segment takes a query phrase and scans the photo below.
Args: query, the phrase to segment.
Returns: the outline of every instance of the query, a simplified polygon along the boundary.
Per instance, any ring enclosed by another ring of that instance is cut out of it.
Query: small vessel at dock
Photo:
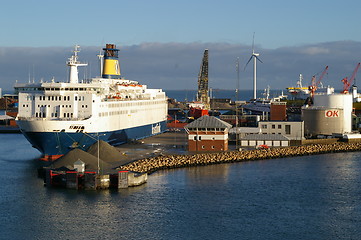
[[[264,97],[255,99],[251,99],[248,103],[242,105],[242,108],[245,110],[251,111],[253,114],[268,113],[270,112],[270,107],[272,102],[279,102],[288,98],[287,97],[286,95],[283,95],[283,92],[277,97],[270,98],[270,88],[269,86],[264,90],[264,94],[263,92]]]
[[[310,92],[308,87],[303,86],[302,83],[303,77],[301,73],[299,76],[299,81],[297,81],[297,86],[295,87],[290,87],[286,88],[293,99],[305,99],[310,96]]]
[[[329,86],[324,86],[321,81],[323,77],[326,73],[328,66],[326,66],[326,67],[322,74],[316,82],[316,76],[312,77],[311,85],[307,87],[306,87],[302,85],[303,77],[301,73],[299,76],[299,81],[297,81],[297,86],[295,87],[290,87],[286,88],[291,97],[291,100],[296,100],[300,99],[304,100],[311,96],[316,92],[318,93],[316,94],[330,94],[334,93],[334,88]]]

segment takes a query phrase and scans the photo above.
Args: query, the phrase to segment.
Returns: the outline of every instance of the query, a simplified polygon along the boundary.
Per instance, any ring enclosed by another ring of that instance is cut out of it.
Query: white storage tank
[[[333,94],[329,95],[319,94],[321,95],[315,94],[314,97],[314,105],[311,107],[315,107],[317,108],[321,107],[333,109],[343,109],[343,133],[348,133],[352,131],[352,115],[353,101],[352,94],[344,94],[340,93],[338,94]],[[325,115],[331,120],[334,116],[330,113],[332,112],[328,112],[329,116]]]
[[[343,109],[339,108],[316,107],[312,107],[304,108],[302,110],[302,119],[304,122],[304,132],[306,137],[315,137],[318,135],[331,135],[334,133],[339,133],[341,134],[345,132],[344,125],[344,113]]]

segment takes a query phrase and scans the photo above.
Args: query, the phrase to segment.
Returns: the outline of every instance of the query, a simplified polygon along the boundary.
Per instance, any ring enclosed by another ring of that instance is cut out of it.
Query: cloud
[[[326,54],[330,53],[330,50],[326,48],[320,47],[308,47],[304,49],[303,52],[304,53],[308,55],[315,55],[322,54]]]
[[[237,85],[236,58],[240,57],[240,89],[252,89],[253,73],[252,63],[243,71],[244,66],[251,55],[251,45],[220,43],[205,43],[201,42],[185,43],[159,43],[155,42],[124,46],[118,46],[120,50],[119,58],[121,66],[122,76],[146,84],[151,88],[176,89],[196,89],[198,75],[204,50],[209,48],[209,86],[213,88],[230,89],[235,89]],[[304,85],[309,84],[312,76],[321,72],[326,66],[330,66],[328,72],[323,81],[324,85],[330,85],[338,89],[342,88],[341,79],[346,76],[350,76],[357,63],[360,62],[361,42],[351,41],[337,41],[298,46],[287,46],[275,49],[267,49],[260,46],[255,46],[255,51],[259,53],[263,63],[258,62],[257,68],[258,88],[263,89],[269,85],[272,89],[283,89],[296,84],[300,73],[304,75]],[[68,70],[65,63],[71,55],[72,46],[67,47],[43,47],[39,48],[23,47],[0,47],[0,86],[5,90],[11,90],[16,80],[20,82],[37,81],[50,81],[52,77],[59,81],[67,80]],[[79,78],[99,76],[99,65],[97,55],[103,46],[82,46],[79,55],[79,60],[90,64],[87,68],[80,68]]]

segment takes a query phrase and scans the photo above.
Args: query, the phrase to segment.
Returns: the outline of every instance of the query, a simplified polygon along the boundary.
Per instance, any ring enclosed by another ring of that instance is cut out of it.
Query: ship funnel
[[[106,44],[106,48],[103,48],[104,52],[103,67],[102,77],[105,78],[120,78],[120,68],[118,58],[118,53],[119,49],[116,49],[116,48],[115,44]]]

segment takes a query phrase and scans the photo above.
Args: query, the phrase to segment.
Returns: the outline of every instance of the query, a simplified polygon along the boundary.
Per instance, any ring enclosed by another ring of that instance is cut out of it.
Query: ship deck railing
[[[164,98],[150,97],[137,97],[135,98],[106,98],[101,101],[103,101],[110,102],[108,101],[117,102],[131,101],[146,100],[160,100]]]
[[[18,115],[17,120],[41,120],[46,121],[50,120],[63,121],[79,121],[86,120],[92,117],[93,116],[78,118],[48,118],[32,117],[19,117]]]

